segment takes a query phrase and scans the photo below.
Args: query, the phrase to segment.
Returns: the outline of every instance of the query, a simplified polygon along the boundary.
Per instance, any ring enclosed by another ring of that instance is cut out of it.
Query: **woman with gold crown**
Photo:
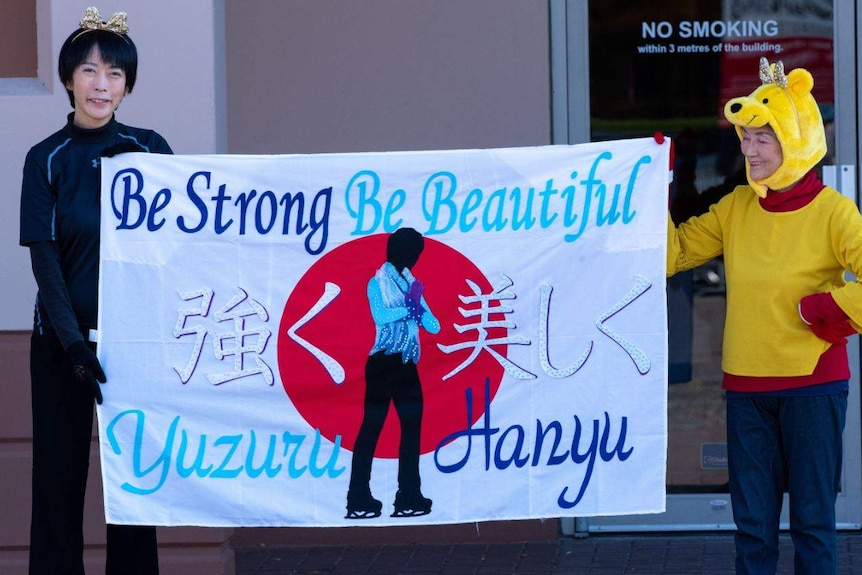
[[[748,181],[711,207],[709,212],[674,227],[669,219],[667,276],[724,255],[727,284],[727,307],[722,355],[723,387],[726,392],[730,492],[736,529],[736,575],[774,575],[777,567],[779,523],[784,491],[789,493],[790,533],[795,546],[795,574],[822,575],[838,573],[835,507],[842,463],[842,441],[850,376],[845,337],[857,332],[862,324],[862,285],[845,279],[845,272],[862,273],[862,218],[854,202],[821,182],[814,168],[827,153],[825,133],[818,105],[811,93],[814,83],[811,73],[800,68],[785,74],[782,63],[771,66],[762,58],[760,74],[762,84],[749,95],[728,101],[723,111],[740,138]]]
[[[33,425],[32,507],[29,574],[33,575],[83,575],[83,513],[93,419],[93,401],[102,402],[101,384],[107,381],[88,336],[96,328],[98,291],[100,204],[100,158],[128,151],[172,153],[168,143],[156,132],[119,124],[113,114],[135,85],[138,57],[136,47],[129,36],[125,13],[117,13],[105,23],[95,8],[89,8],[75,31],[65,41],[59,55],[59,76],[73,108],[64,127],[30,149],[25,161],[21,197],[20,244],[30,249],[32,267],[38,288],[30,360]],[[158,573],[156,534],[153,527],[107,525],[107,574],[150,575]]]

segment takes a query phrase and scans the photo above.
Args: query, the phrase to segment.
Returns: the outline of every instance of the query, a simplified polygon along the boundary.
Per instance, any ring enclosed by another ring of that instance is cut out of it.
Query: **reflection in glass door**
[[[771,62],[782,60],[786,70],[804,66],[815,78],[814,94],[821,107],[828,134],[833,134],[836,112],[835,58],[841,53],[835,38],[836,18],[855,19],[852,1],[754,2],[747,0],[694,0],[629,2],[625,0],[551,0],[552,36],[566,41],[554,43],[555,143],[568,143],[649,136],[659,131],[673,139],[675,148],[674,181],[669,191],[671,216],[677,223],[702,212],[746,179],[737,134],[723,118],[723,105],[729,98],[750,93],[759,84],[758,65],[761,55]],[[579,522],[578,529],[603,530],[659,529],[734,529],[729,503],[725,432],[725,395],[722,389],[721,346],[726,299],[721,258],[692,271],[668,280],[669,349],[667,513],[657,516],[594,518]],[[839,501],[839,516],[846,526],[859,527],[858,463],[860,450],[858,406],[859,373],[858,342],[854,340],[851,361],[853,374],[846,443],[844,494],[852,497]],[[825,164],[835,164],[836,146],[833,138]],[[851,86],[847,100],[852,110],[856,87]],[[564,90],[557,77],[566,78]],[[847,125],[856,125],[852,113]],[[856,38],[844,40],[852,47]]]

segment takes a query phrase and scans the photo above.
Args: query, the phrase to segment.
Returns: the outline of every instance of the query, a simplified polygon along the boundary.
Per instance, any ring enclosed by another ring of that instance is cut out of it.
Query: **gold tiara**
[[[113,32],[120,35],[126,35],[129,31],[126,12],[117,12],[106,22],[102,21],[100,13],[98,9],[94,7],[88,7],[85,12],[84,16],[79,22],[80,28],[87,30],[105,30]]]
[[[761,57],[760,60],[759,74],[762,84],[769,84],[773,83],[785,90],[788,86],[788,81],[785,74],[783,62],[779,60],[774,66],[774,71],[765,57]]]

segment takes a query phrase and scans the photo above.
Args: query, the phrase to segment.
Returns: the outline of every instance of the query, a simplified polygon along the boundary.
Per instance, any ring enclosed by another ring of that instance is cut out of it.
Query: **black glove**
[[[97,404],[101,404],[103,399],[100,387],[100,383],[106,383],[106,377],[97,357],[84,340],[77,340],[69,346],[66,352],[72,367],[73,374],[76,380],[86,385],[92,392]]]
[[[130,152],[143,152],[147,151],[141,146],[133,141],[124,140],[116,144],[107,147],[100,152],[100,157],[113,157],[118,154]]]

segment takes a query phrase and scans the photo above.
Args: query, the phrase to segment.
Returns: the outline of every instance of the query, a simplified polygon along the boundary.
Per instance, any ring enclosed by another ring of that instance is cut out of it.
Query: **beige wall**
[[[37,30],[39,53],[39,77],[32,79],[0,79],[0,181],[3,187],[0,197],[0,274],[4,304],[0,308],[0,330],[30,330],[35,289],[26,249],[18,247],[20,182],[24,158],[29,148],[61,127],[71,109],[65,92],[56,79],[56,59],[62,44],[89,5],[97,4],[105,20],[116,11],[124,10],[129,13],[130,34],[138,47],[140,59],[137,86],[118,111],[118,120],[128,124],[155,129],[164,135],[177,153],[211,153],[224,150],[224,142],[223,75],[215,31],[221,33],[223,0],[151,0],[131,3],[127,0],[65,0],[61,1],[37,0]]]
[[[370,0],[353,1],[259,0],[253,2],[227,1],[228,148],[231,153],[302,153],[476,148],[550,144],[550,46],[547,0]]]
[[[0,574],[26,574],[29,509],[30,440],[28,354],[34,286],[26,250],[17,246],[21,168],[28,148],[61,127],[70,108],[65,93],[54,78],[59,46],[89,5],[96,3],[104,16],[119,10],[128,10],[131,32],[141,55],[138,84],[117,115],[122,123],[154,128],[165,136],[177,153],[302,153],[523,146],[548,144],[551,140],[548,1],[544,0],[204,0],[130,2],[126,0],[37,0],[39,79],[0,80],[0,173],[6,189],[0,195],[0,276],[5,303],[0,308],[0,395],[0,509]],[[160,529],[162,575],[232,574],[233,554],[227,544],[232,529]],[[508,522],[504,525],[436,527],[409,530],[351,529],[349,541],[471,540],[555,537],[556,522]],[[331,543],[345,540],[343,530],[236,530],[234,544]],[[103,560],[104,531],[97,458],[94,450],[86,518],[87,558],[95,573]]]

